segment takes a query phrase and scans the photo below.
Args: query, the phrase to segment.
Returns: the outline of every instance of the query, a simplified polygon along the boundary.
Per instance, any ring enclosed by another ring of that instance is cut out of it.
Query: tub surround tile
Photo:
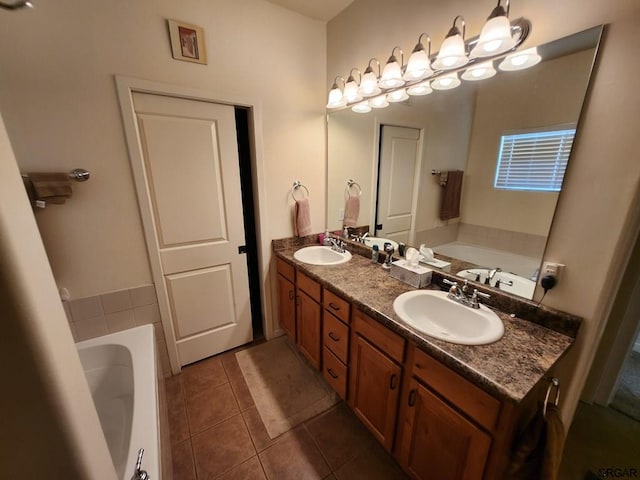
[[[131,302],[133,307],[141,307],[146,305],[157,304],[157,300],[156,293],[154,285],[147,285],[129,289],[129,293],[131,298]]]
[[[282,435],[282,439],[259,454],[259,458],[263,466],[268,479],[273,480],[322,479],[331,473],[331,469],[314,443],[304,426],[300,426]]]
[[[101,301],[99,296],[93,296],[69,301],[69,305],[72,316],[74,322],[78,322],[98,317],[104,314]]]
[[[160,322],[161,320],[158,304],[152,304],[150,305],[135,307],[133,310],[135,318],[136,325],[139,326],[156,323]]]
[[[132,309],[118,312],[105,315],[105,318],[109,332],[113,333],[135,327],[136,326]]]
[[[74,323],[78,342],[81,341],[105,335],[109,333],[105,317],[103,316],[99,316]]]
[[[129,290],[121,290],[101,295],[100,297],[104,313],[106,314],[118,312],[132,309],[132,305]]]
[[[498,396],[517,403],[521,401],[556,363],[562,358],[573,342],[581,323],[578,317],[541,306],[537,309],[535,303],[512,295],[504,294],[472,282],[474,287],[491,294],[491,299],[483,303],[495,307],[505,326],[505,334],[501,340],[492,344],[472,347],[454,344],[431,338],[412,328],[395,315],[392,304],[397,296],[413,288],[391,277],[381,267],[373,265],[368,258],[355,254],[351,261],[343,265],[319,266],[304,264],[293,259],[296,246],[276,251],[277,256],[303,270],[307,275],[344,298],[392,330],[415,342],[419,348],[430,354],[466,378]],[[456,279],[453,275],[435,270],[432,285],[439,285],[443,278]],[[355,253],[361,248],[370,249],[350,242],[347,248]]]
[[[68,301],[62,301],[62,305],[65,312],[65,314],[70,325],[73,323],[73,318],[71,313],[70,306]]]
[[[199,434],[192,436],[192,442],[197,475],[198,479],[212,479],[230,471],[235,467],[245,462],[257,454],[241,415],[238,414],[219,424]]]

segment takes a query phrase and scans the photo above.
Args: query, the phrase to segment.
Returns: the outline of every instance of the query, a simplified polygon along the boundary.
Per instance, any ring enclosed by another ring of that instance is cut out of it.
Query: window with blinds
[[[576,130],[574,126],[569,128],[539,131],[520,132],[502,135],[501,140],[494,183],[496,189],[557,192],[561,190],[563,179]]]

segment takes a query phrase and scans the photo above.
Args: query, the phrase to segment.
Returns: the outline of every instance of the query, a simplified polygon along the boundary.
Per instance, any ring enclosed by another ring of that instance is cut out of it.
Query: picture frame
[[[196,25],[174,20],[168,20],[168,24],[173,58],[178,60],[203,64],[207,64],[206,50],[204,32],[203,28]]]

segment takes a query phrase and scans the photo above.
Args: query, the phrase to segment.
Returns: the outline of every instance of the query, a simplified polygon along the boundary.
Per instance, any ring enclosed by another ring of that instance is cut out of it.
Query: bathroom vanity
[[[494,296],[486,303],[500,307],[496,311],[505,325],[505,335],[498,341],[489,345],[469,346],[450,343],[424,335],[399,319],[393,309],[394,298],[414,288],[393,278],[377,264],[358,254],[345,264],[326,266],[309,265],[296,260],[292,254],[304,244],[304,239],[274,241],[277,271],[280,325],[313,367],[321,371],[324,378],[384,447],[391,452],[402,467],[412,478],[483,479],[502,478],[508,465],[510,453],[519,431],[540,406],[553,368],[574,342],[580,322],[579,318],[542,307],[536,311],[531,302],[488,290]],[[455,279],[443,272],[434,271],[431,288],[438,288],[444,278]]]

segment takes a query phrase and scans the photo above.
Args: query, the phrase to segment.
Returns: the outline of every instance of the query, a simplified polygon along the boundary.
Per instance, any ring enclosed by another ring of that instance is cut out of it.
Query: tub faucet
[[[133,475],[130,480],[151,480],[147,472],[141,469],[142,465],[142,458],[144,453],[144,449],[142,447],[138,452],[138,456]]]

